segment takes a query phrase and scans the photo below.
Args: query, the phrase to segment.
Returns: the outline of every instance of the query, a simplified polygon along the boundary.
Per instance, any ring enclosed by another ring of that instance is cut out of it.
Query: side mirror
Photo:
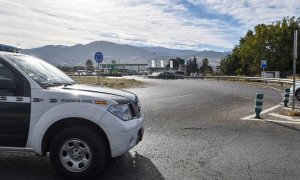
[[[13,80],[5,78],[0,78],[0,90],[12,90],[16,89],[16,85],[14,84]]]

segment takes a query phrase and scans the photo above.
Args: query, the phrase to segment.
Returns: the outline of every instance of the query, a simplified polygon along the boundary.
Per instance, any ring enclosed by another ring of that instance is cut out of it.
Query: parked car
[[[175,79],[175,77],[173,73],[166,71],[162,72],[160,72],[157,76],[156,78],[159,79]]]
[[[180,71],[171,71],[172,74],[174,74],[174,78],[177,79],[184,79],[184,72]]]
[[[299,102],[300,100],[300,82],[296,82],[295,89],[295,96]],[[290,89],[290,94],[294,93],[293,92],[293,85]]]
[[[131,92],[100,87],[77,84],[73,80],[60,70],[46,62],[40,59],[26,55],[6,52],[0,52],[0,149],[7,152],[16,151],[32,152],[41,156],[45,156],[50,153],[50,159],[56,171],[66,179],[91,179],[101,171],[110,157],[117,157],[122,155],[138,144],[142,140],[144,129],[143,130],[144,119],[141,109],[138,97]]]
[[[201,79],[204,79],[206,75],[207,74],[202,73],[198,73],[194,76],[199,77],[201,77]]]
[[[157,78],[157,76],[161,73],[159,72],[154,72],[146,77],[151,78]]]
[[[92,76],[93,71],[87,71],[86,74],[88,76]]]

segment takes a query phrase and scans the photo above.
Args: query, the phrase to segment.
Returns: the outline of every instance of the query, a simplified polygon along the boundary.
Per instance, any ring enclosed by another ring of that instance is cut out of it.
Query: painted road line
[[[298,122],[296,121],[300,122],[300,119],[294,118],[289,116],[283,115],[276,113],[269,113],[269,115],[275,117],[285,119],[291,121],[295,121]]]
[[[265,110],[260,113],[261,115],[267,113],[280,107],[282,105],[278,104],[280,105],[277,105]],[[242,118],[240,119],[242,120],[247,120],[255,117],[257,115],[255,114]]]
[[[269,86],[263,86],[261,87],[269,88],[282,92],[283,90],[273,87]]]
[[[280,89],[270,86],[261,85],[257,84],[258,85],[254,85],[254,86],[265,88],[268,88],[273,89],[277,91],[284,92],[282,91],[284,90]],[[252,83],[247,83],[245,84],[252,85],[253,85]]]
[[[283,107],[284,110],[292,110],[292,107]],[[296,105],[295,108],[296,109],[300,109],[300,107]]]
[[[292,124],[300,124],[300,122],[296,121],[278,120],[264,119],[246,119],[246,120],[250,121],[254,121],[269,122],[283,123]]]
[[[193,94],[188,94],[179,96],[172,97],[164,98],[152,100],[153,101],[162,101],[167,100],[180,98],[185,97],[191,96]]]

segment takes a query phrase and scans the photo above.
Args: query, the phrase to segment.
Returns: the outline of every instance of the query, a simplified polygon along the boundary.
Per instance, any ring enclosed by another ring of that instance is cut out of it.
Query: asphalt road
[[[164,179],[294,179],[300,179],[300,127],[275,123],[263,122],[243,121],[239,119],[254,113],[254,99],[256,91],[264,93],[264,109],[279,104],[282,99],[280,92],[272,89],[231,82],[202,80],[147,80],[152,86],[130,89],[138,95],[141,101],[145,118],[145,133],[143,141],[128,153],[121,157],[110,160],[106,168],[98,179],[153,179],[157,180]],[[0,179],[60,179],[55,173],[48,159],[43,157],[37,157],[31,154],[17,153],[10,154],[6,153],[0,153]]]

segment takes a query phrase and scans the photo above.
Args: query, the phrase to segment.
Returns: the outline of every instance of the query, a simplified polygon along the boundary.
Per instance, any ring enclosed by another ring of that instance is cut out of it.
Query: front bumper
[[[127,133],[124,133],[116,134],[112,137],[111,138],[111,153],[112,157],[117,157],[127,152],[138,144],[142,140],[144,132],[144,128],[142,127]]]
[[[127,152],[134,147],[143,139],[144,131],[143,124],[144,126],[144,116],[142,115],[138,118],[133,120],[125,121],[122,120],[117,117],[109,112],[107,112],[102,119],[100,123],[102,128],[104,129],[108,139],[110,145],[111,155],[113,157],[121,156],[123,154]]]

